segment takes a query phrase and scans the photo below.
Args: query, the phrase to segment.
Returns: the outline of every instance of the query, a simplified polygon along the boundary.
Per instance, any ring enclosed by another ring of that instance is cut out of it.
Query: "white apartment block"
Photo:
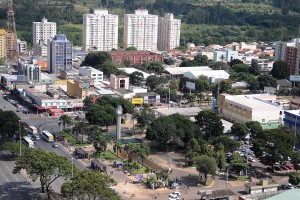
[[[43,18],[41,22],[33,22],[33,44],[39,43],[40,40],[42,40],[45,42],[47,42],[48,39],[52,38],[56,35],[57,27],[55,22],[47,22],[49,21],[45,18]]]
[[[87,66],[83,66],[79,68],[79,75],[81,76],[85,76],[89,77],[89,78],[94,80],[94,84],[96,85],[101,83],[103,80],[103,72],[92,67]]]
[[[124,19],[124,36],[123,40],[124,44],[123,45],[125,49],[131,46],[133,46],[140,50],[152,51],[157,50],[158,27],[158,16],[156,15],[152,15],[148,14],[148,10],[144,9],[138,9],[137,11],[136,9],[134,14],[125,14]]]
[[[163,16],[165,17],[160,17],[158,23],[158,50],[163,51],[167,51],[171,49],[175,49],[176,47],[180,46],[180,36],[181,20],[177,19],[174,19],[174,18],[173,14],[169,13],[167,13]]]
[[[113,48],[116,49],[118,48],[118,15],[108,14],[108,10],[95,10],[93,14],[84,14],[83,17],[83,45],[84,51],[111,51]]]
[[[18,51],[19,55],[22,55],[27,54],[27,42],[26,41],[22,41],[19,39],[17,39],[17,43]]]

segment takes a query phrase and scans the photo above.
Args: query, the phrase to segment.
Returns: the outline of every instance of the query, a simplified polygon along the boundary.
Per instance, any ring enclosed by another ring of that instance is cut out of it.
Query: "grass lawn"
[[[128,162],[124,163],[124,167],[128,169],[128,171],[132,172],[130,173],[139,174],[145,174],[147,170],[147,167],[144,166],[139,163],[135,162],[131,162],[129,163],[129,167],[127,167],[127,163]]]
[[[74,145],[78,143],[76,142],[79,142],[75,137],[64,131],[60,131],[60,134],[64,137],[68,139],[68,142],[74,144]]]
[[[106,151],[102,153],[101,154],[100,159],[109,160],[116,161],[114,160],[119,160],[119,158],[111,152],[110,151]]]

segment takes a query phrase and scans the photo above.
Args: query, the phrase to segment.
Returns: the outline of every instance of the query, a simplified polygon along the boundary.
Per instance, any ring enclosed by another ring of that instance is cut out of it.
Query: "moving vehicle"
[[[37,128],[33,126],[29,126],[28,129],[28,133],[32,135],[38,134],[38,132]]]
[[[52,146],[55,148],[58,148],[59,147],[57,142],[54,142]]]
[[[34,148],[34,142],[29,138],[31,137],[25,136],[24,136],[22,140],[23,145],[24,144],[29,148]]]
[[[43,130],[41,134],[44,139],[48,142],[53,142],[54,141],[54,137],[49,131],[45,130],[44,131]]]

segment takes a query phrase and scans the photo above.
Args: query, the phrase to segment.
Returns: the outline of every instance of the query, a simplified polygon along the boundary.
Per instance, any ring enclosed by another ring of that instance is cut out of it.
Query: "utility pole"
[[[20,157],[22,153],[22,147],[21,138],[22,140],[21,133],[21,120],[19,120],[19,145],[20,145],[19,149],[20,147],[19,152]]]

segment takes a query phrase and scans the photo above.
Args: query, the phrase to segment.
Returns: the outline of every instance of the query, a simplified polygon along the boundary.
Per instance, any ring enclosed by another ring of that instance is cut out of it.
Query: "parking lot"
[[[23,105],[21,105],[21,103],[17,100],[11,96],[7,95],[3,95],[3,99],[4,99],[14,106],[16,107],[16,112],[21,112],[25,114],[30,114],[31,112],[31,110],[27,107]],[[5,106],[2,107],[5,109]]]

